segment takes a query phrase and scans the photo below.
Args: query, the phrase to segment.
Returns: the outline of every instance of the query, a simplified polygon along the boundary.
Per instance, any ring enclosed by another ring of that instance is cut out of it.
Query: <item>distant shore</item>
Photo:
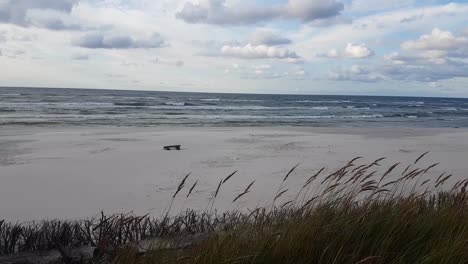
[[[191,181],[199,180],[199,186],[190,199],[174,203],[174,212],[179,212],[182,208],[205,209],[207,200],[220,179],[235,171],[239,171],[230,184],[222,187],[224,196],[219,198],[214,207],[223,210],[235,209],[231,204],[232,198],[252,180],[257,180],[255,190],[239,205],[243,207],[254,207],[270,200],[283,176],[291,168],[298,163],[296,184],[293,176],[291,189],[298,188],[304,179],[325,165],[330,170],[357,156],[363,156],[367,162],[379,157],[388,157],[386,164],[413,159],[426,151],[431,151],[422,165],[437,162],[441,163],[433,172],[446,171],[454,174],[453,180],[464,179],[468,173],[466,158],[468,154],[468,129],[370,128],[306,128],[284,127],[200,128],[126,128],[122,127],[90,128],[31,128],[27,130],[13,127],[2,127],[0,134],[0,215],[8,221],[23,221],[54,218],[75,219],[90,217],[103,210],[108,214],[133,211],[140,216],[146,214],[159,215],[167,207],[167,203],[178,183],[187,173],[192,172]],[[164,151],[164,145],[182,144],[182,151]]]

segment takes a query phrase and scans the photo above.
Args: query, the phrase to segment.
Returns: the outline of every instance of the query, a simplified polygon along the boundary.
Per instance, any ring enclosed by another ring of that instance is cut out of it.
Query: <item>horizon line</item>
[[[384,95],[362,94],[324,94],[302,93],[295,93],[297,94],[289,93],[247,93],[225,92],[214,92],[192,91],[178,91],[156,90],[138,90],[140,89],[133,90],[126,88],[121,89],[117,88],[83,88],[61,87],[54,87],[32,86],[0,86],[0,89],[11,88],[36,89],[52,89],[87,90],[110,91],[115,91],[138,92],[150,92],[173,93],[188,93],[211,94],[220,94],[243,95],[276,95],[285,96],[289,95],[294,96],[301,96],[299,95],[308,96],[342,96],[381,97],[392,97],[415,98],[425,98],[460,99],[468,99],[468,97],[451,97],[443,96],[405,95]]]

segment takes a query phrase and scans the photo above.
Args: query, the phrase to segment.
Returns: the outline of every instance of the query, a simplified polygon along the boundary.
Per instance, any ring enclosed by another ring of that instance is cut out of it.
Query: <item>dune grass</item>
[[[276,205],[278,198],[288,190],[285,188],[287,179],[297,166],[293,167],[284,178],[273,200],[271,208],[258,208],[247,213],[232,212],[232,224],[229,228],[216,230],[210,234],[209,238],[188,248],[173,250],[164,250],[159,247],[144,255],[138,255],[135,248],[130,246],[123,249],[114,259],[114,263],[197,263],[204,264],[227,263],[305,263],[468,263],[468,213],[467,192],[468,180],[457,181],[451,186],[444,186],[452,176],[445,174],[435,175],[428,173],[439,164],[433,164],[424,168],[417,168],[418,163],[427,153],[417,158],[412,164],[406,166],[396,163],[380,173],[378,169],[383,158],[368,164],[357,165],[359,158],[354,159],[343,167],[331,173],[322,175],[323,169],[308,178],[293,200]],[[253,182],[238,197],[247,194],[252,186]],[[318,188],[311,189],[312,182],[319,182]]]
[[[118,264],[131,263],[198,263],[202,264],[231,263],[390,263],[468,263],[468,180],[452,181],[450,173],[434,174],[433,170],[438,164],[419,167],[420,162],[428,153],[424,153],[408,165],[396,163],[386,167],[380,166],[385,158],[378,159],[370,163],[360,163],[361,158],[355,158],[337,170],[329,172],[324,168],[303,179],[303,186],[286,200],[288,182],[299,165],[294,166],[284,177],[270,203],[260,208],[220,213],[211,211],[216,199],[222,192],[222,186],[235,176],[236,172],[220,180],[209,201],[205,213],[188,210],[174,217],[170,216],[171,205],[179,197],[185,200],[198,184],[187,185],[190,174],[185,176],[173,196],[163,217],[154,219],[148,216],[138,217],[129,215],[105,216],[96,219],[77,222],[60,222],[68,228],[62,230],[55,225],[54,233],[50,232],[50,222],[27,226],[10,224],[9,231],[5,231],[7,224],[0,222],[0,241],[5,237],[12,237],[16,228],[16,244],[0,242],[0,250],[13,250],[43,248],[53,248],[56,241],[66,246],[94,245],[111,244],[114,251],[107,256],[107,261]],[[181,236],[187,236],[191,234],[207,234],[203,239],[184,245],[155,244],[152,249],[143,253],[135,242],[147,238]],[[237,203],[255,189],[255,181],[246,185],[245,189],[233,197],[233,203]],[[49,231],[42,230],[49,225]],[[36,237],[47,237],[41,240]]]

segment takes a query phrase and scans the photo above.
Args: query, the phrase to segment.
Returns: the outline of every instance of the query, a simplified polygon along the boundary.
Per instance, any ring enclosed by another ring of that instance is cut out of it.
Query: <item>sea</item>
[[[222,127],[245,126],[294,126],[327,127],[468,127],[468,99],[458,98],[443,98],[376,96],[296,95],[250,94],[200,93],[82,89],[34,88],[2,87],[0,91],[0,127],[11,126],[117,126],[140,127],[167,126],[207,126]]]

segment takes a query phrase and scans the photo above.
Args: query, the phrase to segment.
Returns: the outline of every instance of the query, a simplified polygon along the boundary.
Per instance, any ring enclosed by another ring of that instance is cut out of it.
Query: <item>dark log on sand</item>
[[[164,149],[167,150],[181,150],[181,145],[167,145],[169,146],[164,146]]]

